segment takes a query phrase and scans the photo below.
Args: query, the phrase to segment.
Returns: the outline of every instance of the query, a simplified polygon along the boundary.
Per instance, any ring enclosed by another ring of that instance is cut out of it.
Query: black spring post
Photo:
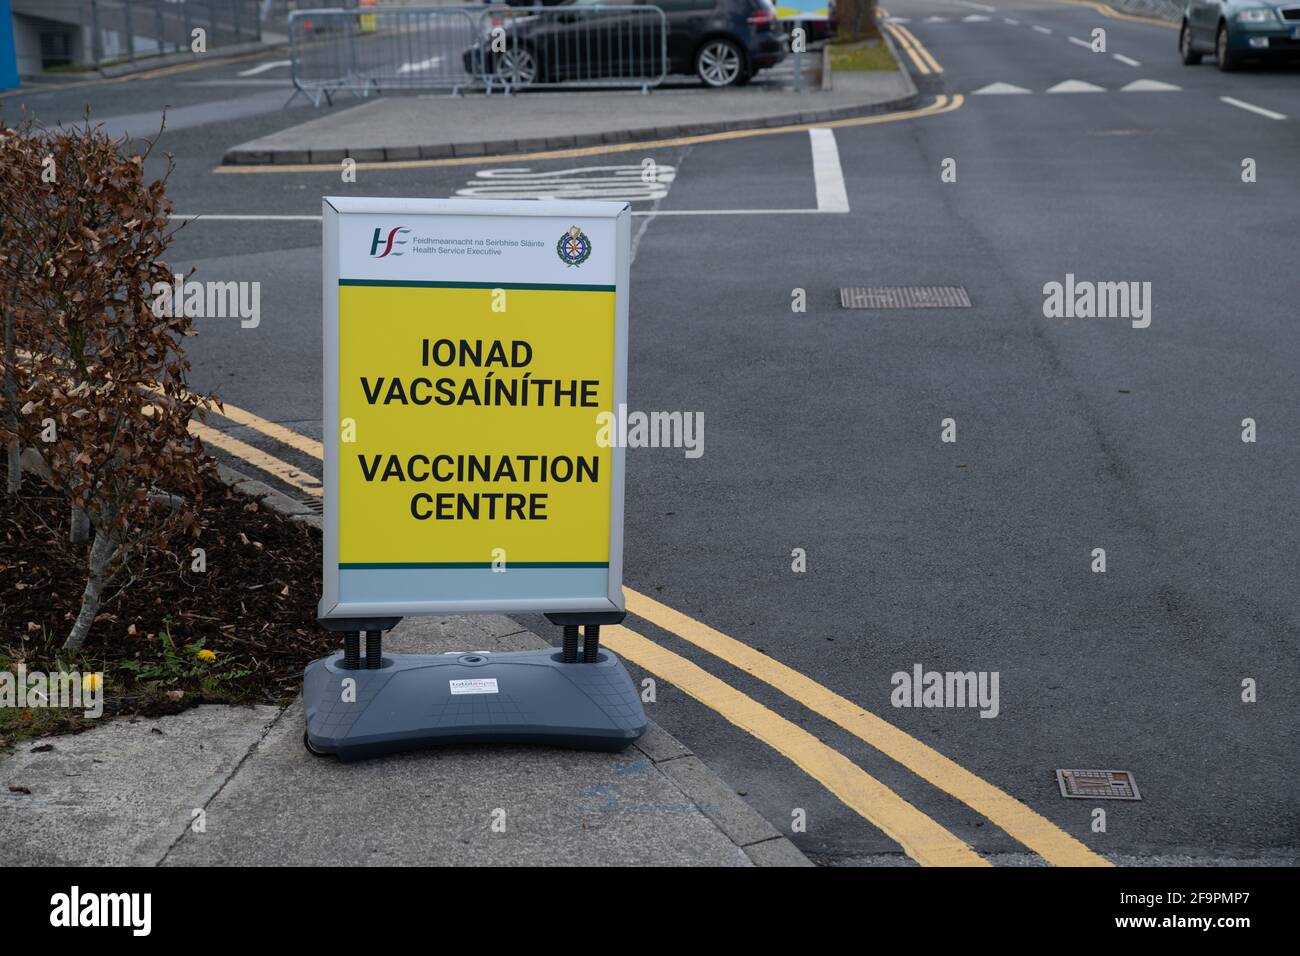
[[[380,669],[382,661],[382,630],[371,630],[366,632],[366,669]]]
[[[578,649],[579,627],[575,625],[563,625],[563,639],[562,662],[569,663],[578,662]]]
[[[587,663],[596,662],[598,658],[600,624],[590,624],[583,627],[583,661]]]
[[[359,669],[361,660],[360,651],[360,633],[356,631],[346,631],[344,635],[344,653],[343,668],[348,669]]]

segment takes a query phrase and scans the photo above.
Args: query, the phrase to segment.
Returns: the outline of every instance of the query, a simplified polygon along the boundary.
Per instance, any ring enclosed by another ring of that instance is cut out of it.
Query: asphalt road
[[[915,78],[924,94],[963,94],[959,107],[939,116],[835,130],[850,214],[728,214],[724,211],[817,208],[808,132],[511,165],[543,170],[639,162],[647,155],[677,170],[667,195],[636,210],[700,214],[639,216],[632,288],[630,408],[704,412],[707,442],[701,459],[658,448],[628,452],[626,584],[751,646],[907,731],[1115,861],[1293,861],[1300,855],[1300,773],[1297,765],[1300,512],[1295,249],[1300,232],[1300,68],[1267,68],[1232,74],[1178,63],[1175,31],[1046,0],[891,0],[887,5],[943,68]],[[322,194],[450,196],[501,164],[366,171],[347,186],[334,173],[214,174],[223,149],[307,118],[301,106],[281,111],[275,71],[240,80],[252,61],[169,77],[9,97],[50,121],[76,119],[84,105],[134,131],[163,103],[177,107],[161,145],[176,157],[172,191],[179,214],[315,215]],[[320,438],[319,225],[313,222],[199,221],[181,231],[172,258],[204,277],[263,282],[261,326],[205,319],[191,348],[196,386],[311,438]],[[794,841],[821,863],[906,863],[897,844],[796,766],[695,699],[663,682],[650,712],[786,833],[798,808],[808,821]],[[995,862],[1030,862],[1022,846],[971,808],[772,687],[644,619],[631,625],[821,739]],[[971,709],[895,709],[890,675],[917,665],[941,671],[998,671],[1001,712],[992,720]],[[1082,280],[1150,282],[1152,323],[1044,317],[1043,286],[1070,273]],[[972,308],[884,312],[841,309],[840,286],[964,286]],[[1143,801],[1107,804],[1107,832],[1091,832],[1093,802],[1060,797],[1056,768],[1126,769],[1136,775]],[[314,475],[314,457],[223,421],[223,429]],[[1106,29],[1106,54],[1069,42]],[[1070,79],[1102,88],[1085,94],[1047,91]],[[1178,86],[1159,92],[1123,91],[1135,79]],[[998,82],[1030,91],[1002,96],[976,92]],[[1242,679],[1258,681],[1258,703],[1241,702]],[[942,419],[956,419],[957,443],[940,441]],[[1091,573],[1093,548],[1106,549],[1107,573]],[[807,550],[807,573],[791,572],[793,548]],[[1259,181],[1242,183],[1242,159],[1255,159]],[[792,290],[806,290],[807,313],[791,312]],[[1258,442],[1240,440],[1245,417],[1257,421]],[[1285,117],[1277,120],[1221,100],[1226,96]],[[944,160],[956,160],[957,182],[940,181]]]

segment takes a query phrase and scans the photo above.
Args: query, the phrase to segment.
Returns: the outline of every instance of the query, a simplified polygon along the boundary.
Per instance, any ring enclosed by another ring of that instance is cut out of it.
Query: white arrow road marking
[[[1278,120],[1284,120],[1288,118],[1283,114],[1250,104],[1234,98],[1226,96],[1220,96],[1221,101],[1241,109],[1246,110],[1271,119]]]
[[[1050,88],[1045,92],[1052,93],[1081,93],[1104,92],[1105,88],[1086,82],[1071,79],[1061,82]]]
[[[1002,82],[997,82],[974,91],[971,95],[1027,94],[1031,92],[1028,89]]]
[[[462,188],[456,191],[455,195],[507,199],[601,199],[635,201],[652,201],[666,197],[677,168],[667,163],[644,167],[640,164],[599,166],[540,171],[517,167],[481,170]]]
[[[425,60],[416,62],[407,62],[402,64],[397,71],[399,75],[408,73],[425,71],[434,68],[442,60],[442,56],[434,56]]]
[[[257,75],[270,70],[292,66],[291,60],[282,60],[280,61],[272,61],[260,64],[252,68],[241,71],[237,74],[240,77],[248,77]]]
[[[1131,67],[1137,67],[1141,65],[1140,62],[1124,55],[1116,53],[1117,54],[1112,54],[1114,59]]]
[[[199,214],[172,214],[168,218],[179,221],[310,221],[318,222],[322,220],[322,215],[257,215]]]
[[[1052,30],[1048,28],[1036,25],[1032,26],[1033,30],[1043,34],[1051,34]]]
[[[848,213],[850,209],[837,146],[833,130],[828,128],[809,129],[818,212]]]
[[[1182,88],[1176,85],[1157,80],[1145,79],[1141,79],[1130,82],[1120,89],[1124,92],[1144,92],[1167,91],[1181,91]]]
[[[829,211],[815,208],[789,209],[775,208],[777,209],[697,209],[675,210],[633,210],[631,214],[636,217],[685,216],[704,216],[713,217],[727,215],[788,215],[821,214]],[[239,215],[217,214],[173,214],[168,218],[179,221],[197,221],[214,222],[219,221],[238,222],[285,221],[321,222],[322,215]]]

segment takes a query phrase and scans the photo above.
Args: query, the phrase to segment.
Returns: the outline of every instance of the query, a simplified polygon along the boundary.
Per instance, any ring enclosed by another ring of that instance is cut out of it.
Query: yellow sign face
[[[614,413],[615,291],[607,286],[525,286],[346,279],[338,287],[338,411],[342,425],[338,453],[338,568],[343,569],[420,568],[601,568],[610,565],[612,449],[599,441],[601,413]]]

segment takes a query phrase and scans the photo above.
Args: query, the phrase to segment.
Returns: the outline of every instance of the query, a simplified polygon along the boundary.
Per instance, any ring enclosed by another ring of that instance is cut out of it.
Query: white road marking
[[[963,5],[988,12],[995,12],[996,8],[991,6],[975,2],[971,2],[971,0],[957,0],[957,2]]]
[[[1048,93],[1081,93],[1104,92],[1105,88],[1087,82],[1070,79],[1057,84],[1046,91]]]
[[[635,217],[681,216],[769,215],[793,215],[839,213],[849,210],[831,210],[816,208],[805,208],[787,209],[775,208],[773,209],[698,209],[676,210],[634,210],[631,214]],[[243,215],[221,214],[173,214],[170,219],[182,221],[218,221],[241,222],[291,221],[320,222],[323,218],[319,215]]]
[[[713,210],[701,209],[679,210],[655,210],[633,211],[632,215],[636,217],[647,216],[651,217],[666,216],[705,216],[712,217],[730,215],[764,215],[837,214],[849,210],[831,210],[804,208],[796,209],[719,209]]]
[[[1048,28],[1036,25],[1032,26],[1033,30],[1043,34],[1051,34],[1052,30]]]
[[[467,184],[455,192],[455,196],[503,199],[593,199],[639,201],[652,201],[666,197],[677,169],[671,164],[635,165],[607,165],[538,171],[525,167],[498,168],[479,170]]]
[[[850,209],[837,146],[833,130],[828,128],[809,129],[818,212],[848,213]]]
[[[441,62],[442,56],[434,56],[427,59],[416,62],[405,62],[398,68],[397,73],[400,75],[416,72],[422,72],[433,68]]]
[[[1181,91],[1181,87],[1161,81],[1146,79],[1140,79],[1131,82],[1120,89],[1124,92],[1145,92],[1168,91]]]
[[[252,68],[241,71],[237,74],[240,77],[251,77],[273,69],[288,67],[292,65],[292,61],[288,60],[282,60],[280,61],[272,61],[260,64]]]
[[[1019,25],[1020,21],[1014,19],[1008,18],[1003,18],[1005,23],[1012,25]]]
[[[188,221],[195,221],[200,220],[213,221],[321,221],[322,217],[318,215],[238,215],[216,214],[172,214],[169,218],[173,220]]]
[[[889,17],[885,19],[884,23],[903,24],[911,23],[910,18],[904,17]]]
[[[972,14],[962,18],[962,22],[987,22],[991,19],[986,16],[976,14]]]
[[[1091,45],[1088,41],[1072,36],[1068,37],[1069,42],[1091,50]]]
[[[1003,82],[997,82],[973,91],[972,95],[1027,94],[1031,92],[1027,89]]]
[[[1230,105],[1240,108],[1274,120],[1284,120],[1288,118],[1283,114],[1250,104],[1232,97],[1225,96],[1221,96],[1220,100]]]
[[[948,22],[948,18],[937,16],[931,16],[921,22],[933,23],[931,22]]]
[[[1141,65],[1140,62],[1121,54],[1116,53],[1112,55],[1114,59],[1131,67],[1137,67]]]

